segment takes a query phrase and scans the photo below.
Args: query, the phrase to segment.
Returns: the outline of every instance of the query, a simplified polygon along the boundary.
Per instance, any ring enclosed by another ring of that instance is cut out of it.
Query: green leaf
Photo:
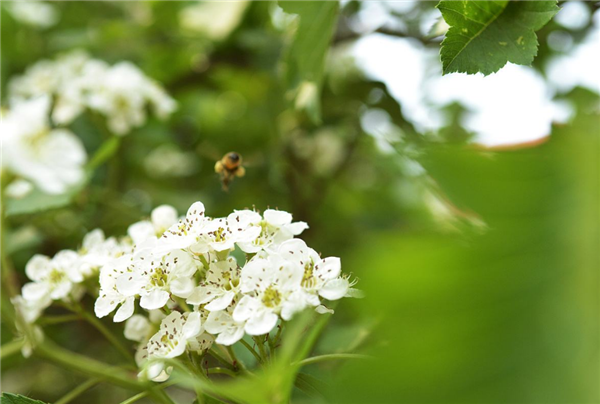
[[[325,399],[323,392],[326,386],[326,384],[320,380],[308,374],[304,373],[298,373],[295,382],[295,386],[311,398],[316,399]]]
[[[320,122],[320,94],[327,53],[338,17],[339,3],[335,1],[280,1],[279,5],[286,13],[299,15],[297,30],[285,58],[285,74],[288,88],[295,93],[295,103],[296,109],[305,110],[312,121],[316,123]]]
[[[0,399],[0,404],[45,404],[44,402],[37,400],[32,399],[21,395],[17,395],[9,393],[3,393]]]
[[[538,43],[535,32],[545,25],[558,12],[557,1],[462,1],[442,0],[438,5],[443,17],[450,27],[441,47],[441,58],[443,66],[443,73],[460,72],[471,74],[480,72],[486,75],[496,72],[508,62],[524,65],[530,65],[537,54]]]
[[[33,190],[25,197],[18,199],[7,199],[6,204],[6,215],[9,216],[35,213],[52,209],[56,209],[67,205],[72,202],[73,197],[81,191],[87,181],[86,181],[71,188],[64,193],[56,195],[45,193],[37,188]]]

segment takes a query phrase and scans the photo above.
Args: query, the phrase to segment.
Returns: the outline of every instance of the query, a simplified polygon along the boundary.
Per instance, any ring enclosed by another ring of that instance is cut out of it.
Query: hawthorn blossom
[[[172,294],[177,297],[188,298],[194,287],[193,275],[197,272],[196,264],[190,255],[182,251],[174,251],[164,256],[154,255],[155,240],[150,240],[146,243],[146,249],[134,257],[133,261],[126,271],[118,276],[116,280],[117,291],[127,297],[141,296],[140,303],[141,307],[148,310],[158,309],[164,307]]]
[[[341,276],[341,260],[337,257],[328,257],[323,259],[301,239],[294,239],[285,242],[280,245],[278,251],[286,261],[294,263],[296,267],[301,269],[303,273],[301,285],[303,290],[313,295],[317,294],[329,300],[338,300],[346,295],[350,287],[348,279]]]
[[[232,316],[229,310],[222,310],[220,311],[214,311],[210,312],[204,325],[207,332],[214,335],[217,335],[215,342],[222,345],[229,346],[237,342],[243,338],[245,330],[245,321],[235,321]]]
[[[49,122],[48,113],[50,106],[50,99],[46,95],[16,105],[12,108],[0,123],[0,131],[3,143],[3,167],[16,176],[30,181],[46,193],[57,194],[63,193],[68,189],[81,182],[84,176],[84,165],[87,159],[85,150],[80,140],[71,132],[65,129],[52,129]]]
[[[84,280],[77,268],[77,262],[79,257],[74,251],[64,250],[56,254],[52,259],[43,255],[35,255],[27,264],[25,269],[26,275],[33,281],[24,285],[22,289],[22,295],[25,300],[30,301],[38,301],[48,295],[53,300],[66,299],[73,288],[73,284]]]
[[[197,287],[194,290],[188,298],[187,303],[195,305],[205,305],[204,308],[209,311],[216,311],[223,310],[231,305],[240,288],[240,278],[241,270],[234,257],[229,257],[225,260],[211,263],[206,273],[204,281]]]
[[[108,129],[118,135],[124,135],[145,123],[147,118],[146,108],[150,107],[159,119],[166,119],[176,108],[176,102],[166,93],[164,89],[130,62],[120,62],[112,66],[102,61],[90,58],[85,52],[76,51],[59,56],[53,60],[43,60],[28,68],[24,74],[13,78],[9,84],[9,99],[14,106],[33,98],[41,96],[52,96],[55,100],[51,114],[54,124],[67,125],[87,109],[106,116]]]
[[[158,332],[150,338],[147,345],[146,352],[146,359],[151,362],[147,366],[145,376],[152,380],[158,378],[165,370],[165,364],[159,359],[171,359],[182,355],[186,350],[188,343],[197,344],[196,338],[201,334],[203,330],[200,313],[197,312],[182,314],[178,312],[173,312],[163,319]]]
[[[277,245],[298,235],[308,228],[307,222],[292,222],[292,215],[287,212],[270,209],[266,209],[262,218],[258,213],[254,212],[248,214],[250,223],[255,226],[259,226],[261,229],[260,235],[250,242],[239,242],[238,244],[243,251],[247,253],[255,253],[261,250],[269,247],[273,245]]]
[[[89,277],[112,259],[117,258],[132,249],[125,243],[120,243],[116,238],[112,237],[106,238],[102,229],[95,229],[87,234],[84,238],[79,253],[81,257],[79,269],[84,277]]]
[[[297,311],[298,301],[294,299],[290,299],[299,288],[302,280],[303,272],[299,267],[292,265],[277,255],[272,254],[265,258],[255,257],[243,267],[241,279],[241,291],[244,295],[236,306],[233,312],[233,319],[238,322],[245,322],[245,331],[250,335],[260,335],[268,333],[276,325],[279,313],[284,320],[291,320],[291,315]]]
[[[120,306],[113,318],[113,322],[120,322],[125,320],[133,315],[134,309],[135,296],[131,295],[126,295],[120,292],[117,287],[117,279],[124,274],[131,270],[133,254],[125,254],[109,262],[102,267],[100,271],[100,287],[99,296],[96,300],[94,308],[95,313],[98,318],[104,317],[112,312],[119,306]]]
[[[133,224],[128,228],[127,232],[134,244],[139,244],[149,239],[160,237],[168,229],[173,225],[178,222],[178,215],[176,209],[169,205],[160,205],[151,212],[150,220],[144,220]]]

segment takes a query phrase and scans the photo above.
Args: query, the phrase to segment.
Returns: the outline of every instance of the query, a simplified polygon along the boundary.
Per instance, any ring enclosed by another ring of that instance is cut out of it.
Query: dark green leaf
[[[46,404],[41,401],[32,399],[21,395],[17,395],[9,393],[3,393],[0,399],[0,404]]]
[[[444,19],[451,26],[442,44],[441,55],[444,75],[451,72],[462,72],[472,74],[479,72],[489,74],[496,72],[508,62],[524,65],[530,65],[537,53],[538,43],[535,32],[545,25],[558,11],[557,1],[460,1],[442,0],[438,5]]]

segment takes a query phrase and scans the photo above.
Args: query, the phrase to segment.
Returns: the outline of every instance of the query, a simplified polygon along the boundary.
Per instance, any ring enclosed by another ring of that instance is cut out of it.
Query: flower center
[[[263,292],[262,303],[267,307],[272,308],[278,306],[281,302],[281,296],[279,292],[271,286],[270,286]]]
[[[65,279],[65,275],[63,272],[56,269],[52,269],[49,275],[49,281],[54,284],[55,284],[59,283]]]
[[[310,287],[313,281],[313,279],[314,263],[312,259],[304,265],[304,273],[301,285],[305,287]]]
[[[225,233],[225,229],[221,227],[219,227],[214,233],[216,243],[217,242],[225,241],[226,239]]]
[[[164,271],[165,270],[161,267],[157,267],[159,268],[156,268],[150,279],[150,283],[155,286],[159,287],[163,287],[167,285],[168,275],[168,273]]]

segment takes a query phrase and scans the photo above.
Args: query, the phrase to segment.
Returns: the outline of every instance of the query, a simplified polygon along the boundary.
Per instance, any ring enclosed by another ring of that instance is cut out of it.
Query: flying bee
[[[223,190],[227,191],[230,182],[236,177],[243,177],[245,174],[245,169],[242,165],[242,157],[239,153],[235,152],[229,152],[222,157],[221,160],[217,161],[215,165],[215,171],[220,177],[222,184]]]

